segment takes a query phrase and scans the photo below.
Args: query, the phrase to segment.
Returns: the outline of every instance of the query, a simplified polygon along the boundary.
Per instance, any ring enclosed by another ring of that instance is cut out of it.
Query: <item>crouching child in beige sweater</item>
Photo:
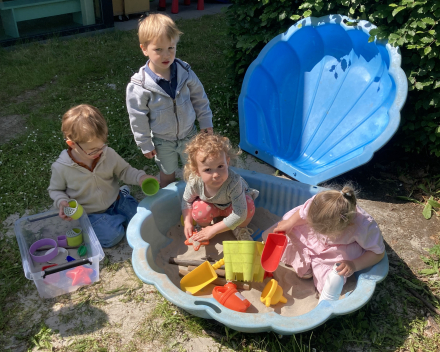
[[[108,129],[105,119],[99,110],[92,106],[84,104],[72,108],[63,115],[62,122],[62,131],[69,149],[62,151],[59,157],[51,166],[52,174],[49,187],[49,195],[54,201],[55,207],[59,209],[59,216],[66,220],[72,220],[64,214],[63,208],[68,206],[68,199],[76,199],[83,207],[87,213],[93,228],[102,247],[111,247],[119,243],[125,234],[125,229],[132,217],[136,214],[138,203],[129,193],[128,186],[119,187],[118,178],[127,184],[141,184],[144,179],[154,177],[132,167],[110,147],[106,145]]]

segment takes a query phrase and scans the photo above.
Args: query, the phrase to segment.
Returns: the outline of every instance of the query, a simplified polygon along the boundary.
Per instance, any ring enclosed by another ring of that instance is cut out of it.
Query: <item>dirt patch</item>
[[[0,116],[0,145],[6,143],[20,134],[24,132],[25,117],[20,115],[11,115],[7,116]]]
[[[111,350],[160,350],[165,347],[156,341],[145,341],[139,338],[141,333],[148,334],[147,326],[161,323],[159,318],[151,319],[150,314],[158,305],[166,303],[153,286],[142,283],[134,273],[130,262],[132,251],[125,240],[115,248],[105,249],[106,257],[101,263],[100,281],[92,286],[82,288],[75,293],[46,300],[39,298],[34,285],[31,281],[7,308],[14,311],[14,317],[8,324],[6,331],[7,340],[4,348],[19,352],[27,350],[27,342],[38,330],[42,322],[56,333],[50,335],[50,342],[58,351],[68,351],[73,349],[73,344],[83,341],[88,346],[96,345]],[[355,170],[337,179],[338,183],[351,179],[358,182],[363,187],[359,202],[362,207],[376,219],[383,233],[387,246],[387,251],[390,261],[390,276],[398,273],[399,263],[404,263],[415,273],[424,266],[419,255],[426,255],[426,249],[434,245],[439,233],[438,219],[425,220],[422,214],[422,207],[416,204],[397,201],[392,195],[397,194],[399,189],[404,189],[397,177],[390,182],[386,182],[381,179],[382,184],[373,178],[378,168],[374,168],[372,164],[364,167],[363,172]],[[226,350],[224,345],[220,345],[211,338],[210,332],[203,336],[182,336],[177,339],[170,339],[170,345],[175,344],[182,350],[195,351]],[[248,156],[238,161],[240,167],[272,175],[277,170]],[[392,280],[386,280],[378,287],[372,306],[393,288]],[[13,224],[18,218],[18,213],[5,220],[3,235],[14,236]],[[398,301],[392,303],[397,305],[396,311],[400,310]],[[177,309],[175,314],[187,314]],[[410,169],[404,173],[411,176]],[[381,170],[386,173],[391,170]],[[350,174],[355,177],[349,178]]]

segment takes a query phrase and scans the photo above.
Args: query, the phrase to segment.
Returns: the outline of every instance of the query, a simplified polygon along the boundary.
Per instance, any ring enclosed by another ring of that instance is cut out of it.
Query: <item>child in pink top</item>
[[[291,210],[284,215],[282,221],[265,231],[262,238],[266,239],[268,232],[286,232],[288,243],[281,261],[292,266],[299,277],[304,278],[309,278],[313,276],[315,286],[321,294],[327,275],[335,263],[342,263],[337,269],[340,275],[344,275],[344,281],[355,272],[371,266],[379,262],[384,256],[385,248],[381,232],[377,224],[372,217],[356,204],[355,191],[349,186],[345,186],[341,192],[333,190],[321,192],[307,201],[302,205]]]

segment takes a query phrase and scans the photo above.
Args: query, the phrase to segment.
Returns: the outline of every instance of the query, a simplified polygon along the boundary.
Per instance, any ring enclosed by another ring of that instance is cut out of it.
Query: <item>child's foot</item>
[[[242,241],[253,241],[251,235],[253,232],[250,228],[246,227],[238,227],[233,230],[232,231],[237,240]]]
[[[120,187],[120,190],[122,194],[126,197],[126,196],[130,195],[130,188],[126,185],[124,185]]]

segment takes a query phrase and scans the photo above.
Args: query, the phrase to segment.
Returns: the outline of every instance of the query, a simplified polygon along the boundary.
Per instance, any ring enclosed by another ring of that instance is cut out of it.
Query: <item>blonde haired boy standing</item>
[[[152,14],[140,21],[138,34],[141,48],[144,55],[149,58],[145,66],[141,67],[138,73],[133,75],[127,87],[126,101],[132,130],[135,140],[145,157],[149,159],[154,158],[160,170],[160,184],[162,188],[175,180],[175,172],[178,167],[178,157],[185,165],[187,157],[184,151],[186,145],[197,132],[194,124],[196,117],[201,129],[208,133],[212,133],[212,114],[207,96],[199,79],[187,63],[175,57],[177,44],[181,33],[172,19],[162,14]]]
[[[68,206],[68,199],[76,199],[83,207],[87,213],[93,228],[102,247],[111,247],[120,242],[125,233],[125,228],[137,211],[138,202],[130,195],[128,189],[119,188],[118,179],[128,184],[141,184],[144,179],[153,177],[140,170],[133,168],[111,148],[106,145],[108,130],[106,121],[98,109],[92,106],[84,104],[72,108],[63,115],[62,122],[62,131],[69,149],[62,151],[59,157],[52,165],[52,174],[48,190],[50,196],[54,201],[55,207],[59,209],[59,216],[66,220],[72,220],[64,214],[63,208]]]

